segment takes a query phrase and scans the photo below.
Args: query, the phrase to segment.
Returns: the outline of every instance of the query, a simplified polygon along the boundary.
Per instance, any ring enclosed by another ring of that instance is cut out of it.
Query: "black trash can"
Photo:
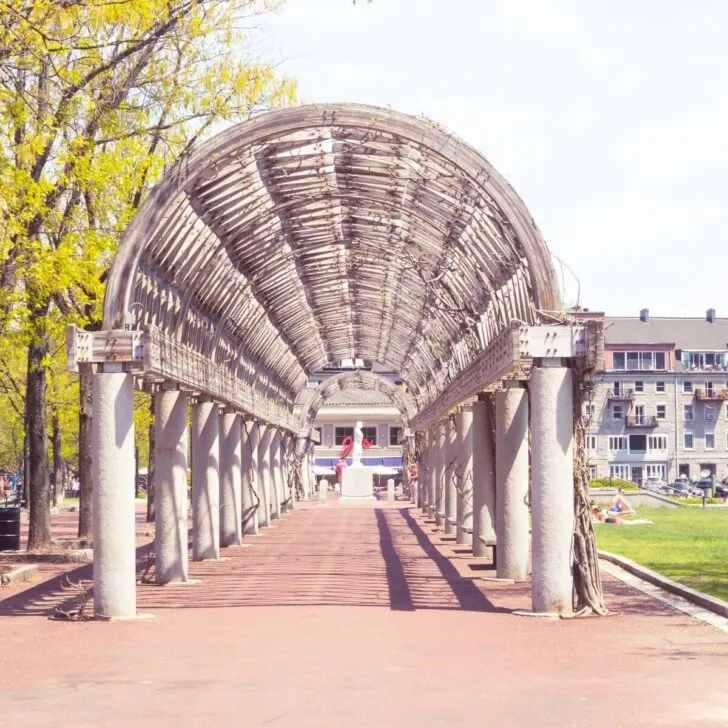
[[[9,550],[20,550],[20,521],[21,507],[0,507],[0,551]]]

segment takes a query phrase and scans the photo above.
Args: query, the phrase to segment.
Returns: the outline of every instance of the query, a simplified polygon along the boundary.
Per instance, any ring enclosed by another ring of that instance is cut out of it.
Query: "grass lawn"
[[[638,508],[638,517],[654,521],[654,525],[618,526],[610,524],[595,524],[598,547],[603,550],[624,556],[640,564],[699,591],[728,601],[728,509],[668,508],[642,506]]]

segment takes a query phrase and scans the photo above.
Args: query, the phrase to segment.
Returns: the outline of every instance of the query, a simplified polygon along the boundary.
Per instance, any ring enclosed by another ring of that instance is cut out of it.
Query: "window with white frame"
[[[641,370],[648,371],[655,370],[662,371],[666,371],[666,359],[665,352],[651,352],[613,352],[612,357],[612,366],[614,370],[620,370],[637,371]]]
[[[663,464],[649,464],[645,466],[646,468],[645,473],[647,478],[658,478],[664,480],[666,477],[666,466]]]
[[[693,382],[689,380],[684,380],[683,383],[683,392],[686,393],[692,393],[693,391]]]
[[[595,404],[591,403],[586,403],[584,406],[584,417],[588,419],[594,417],[595,413]]]
[[[715,432],[705,432],[705,450],[715,450]]]
[[[664,381],[657,381],[655,387],[656,385],[656,392],[659,393],[665,393],[666,389]]]
[[[609,451],[611,452],[626,451],[628,448],[628,438],[625,436],[609,436],[608,443]]]
[[[592,451],[596,451],[597,447],[597,439],[596,435],[586,435],[586,446],[587,450]]]
[[[686,421],[692,421],[694,418],[693,405],[683,405],[684,419]]]
[[[704,416],[706,421],[715,421],[715,406],[706,404],[704,408]]]
[[[389,429],[389,446],[395,446],[399,445],[399,438],[402,433],[402,427],[390,426]]]
[[[659,404],[657,405],[656,406],[656,415],[657,419],[666,419],[666,405],[664,404]]]
[[[354,431],[354,427],[335,427],[334,436],[334,444],[337,446],[341,446],[346,437],[353,437]]]
[[[619,404],[612,404],[612,420],[622,420],[624,417],[624,409],[623,405]]]
[[[360,429],[362,430],[363,439],[368,440],[371,446],[377,446],[377,426],[364,426]]]
[[[589,474],[590,480],[595,480],[597,477],[597,466],[595,465],[589,465]]]
[[[644,381],[635,381],[634,391],[637,393],[644,393]]]
[[[620,464],[610,465],[610,477],[625,480],[629,480],[631,476],[631,469],[630,465]]]
[[[648,450],[651,452],[662,452],[667,451],[668,447],[668,435],[652,435],[648,437]]]
[[[687,432],[684,435],[684,449],[688,450],[692,450],[694,447],[694,437],[693,433]]]

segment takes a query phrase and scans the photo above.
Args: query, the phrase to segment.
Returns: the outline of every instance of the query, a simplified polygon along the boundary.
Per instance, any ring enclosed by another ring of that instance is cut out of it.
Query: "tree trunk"
[[[47,440],[46,409],[46,376],[45,361],[48,355],[48,343],[43,335],[32,341],[28,348],[28,362],[26,404],[29,444],[29,471],[26,475],[26,485],[30,498],[28,550],[48,548],[51,544],[51,540]]]
[[[61,448],[61,434],[57,407],[54,407],[52,418],[52,451],[53,469],[52,492],[52,505],[58,508],[62,507],[64,496],[64,485],[62,472],[63,468]]]
[[[22,482],[16,486],[21,489],[21,502],[24,502],[25,507],[30,511],[30,497],[28,481],[30,470],[30,445],[28,409],[26,404],[24,423],[23,463],[22,476]]]
[[[80,375],[79,438],[79,511],[78,534],[79,539],[92,539],[92,476],[91,472],[92,458],[92,407],[93,373],[83,366]]]
[[[155,489],[154,484],[155,480],[154,476],[155,460],[155,429],[154,425],[155,415],[155,399],[152,395],[150,407],[151,409],[152,420],[149,426],[149,457],[147,479],[147,512],[146,521],[149,523],[155,521]]]
[[[135,444],[135,470],[134,491],[135,499],[139,497],[139,446]]]

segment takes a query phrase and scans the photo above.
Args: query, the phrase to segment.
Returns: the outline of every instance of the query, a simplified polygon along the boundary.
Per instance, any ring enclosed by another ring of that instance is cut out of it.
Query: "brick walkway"
[[[513,617],[511,609],[530,607],[528,586],[498,584],[481,580],[493,567],[473,562],[464,551],[432,534],[432,526],[407,506],[345,507],[334,504],[324,508],[311,504],[289,515],[246,547],[225,550],[225,562],[191,564],[190,575],[199,584],[162,588],[144,584],[139,587],[139,610],[156,615],[154,619],[129,623],[58,623],[40,616],[59,601],[48,586],[37,586],[0,602],[0,727],[74,726],[250,726],[310,727],[436,726],[725,726],[728,722],[728,636],[610,579],[606,583],[610,605],[619,616],[562,622]]]

